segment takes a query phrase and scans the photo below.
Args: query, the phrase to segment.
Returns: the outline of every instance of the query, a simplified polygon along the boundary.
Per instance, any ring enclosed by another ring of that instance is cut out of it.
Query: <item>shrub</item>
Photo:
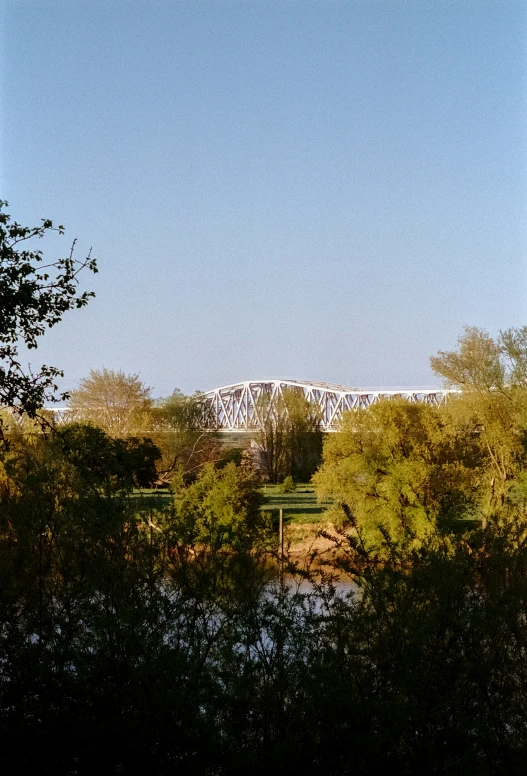
[[[284,493],[290,493],[296,491],[296,485],[291,474],[285,477],[281,486],[281,491]]]

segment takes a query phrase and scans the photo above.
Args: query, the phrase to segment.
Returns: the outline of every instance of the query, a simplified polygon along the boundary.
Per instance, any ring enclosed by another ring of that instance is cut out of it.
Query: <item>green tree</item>
[[[285,402],[287,411],[288,425],[287,450],[287,472],[296,482],[307,482],[320,465],[322,455],[323,439],[323,433],[321,429],[321,414],[319,408],[307,400],[303,393],[293,390],[285,393]]]
[[[35,241],[44,238],[49,231],[64,235],[64,226],[53,227],[52,220],[44,219],[39,227],[25,227],[12,219],[5,211],[8,202],[0,201],[0,403],[33,416],[45,401],[64,400],[68,395],[56,396],[57,386],[55,380],[63,374],[57,367],[43,365],[38,372],[23,368],[19,360],[18,347],[21,342],[29,349],[37,348],[38,340],[46,330],[57,324],[68,310],[85,306],[94,293],[78,291],[78,278],[82,270],[97,271],[96,261],[91,256],[91,249],[86,258],[80,262],[74,258],[75,240],[67,257],[45,262],[43,251],[34,247]]]
[[[286,476],[291,476],[295,481],[306,482],[317,469],[321,460],[323,440],[323,433],[321,429],[321,414],[317,407],[307,400],[303,393],[294,389],[284,389],[281,396],[276,397],[272,402],[269,395],[264,393],[260,398],[257,410],[261,420],[261,429],[256,437],[264,470],[270,482],[276,483]]]
[[[281,492],[286,493],[291,493],[296,491],[296,485],[292,476],[288,474],[284,479],[281,486]]]
[[[157,476],[156,462],[160,459],[160,452],[150,438],[142,437],[112,438],[99,427],[84,423],[73,422],[55,428],[46,441],[37,439],[32,443],[38,447],[43,445],[49,456],[68,463],[83,479],[84,483],[89,483],[107,493],[130,490],[134,487],[142,488],[151,487]],[[29,443],[23,441],[24,437],[19,434],[19,447],[23,449]]]
[[[287,472],[287,455],[288,427],[287,414],[285,402],[281,397],[277,397],[273,402],[269,394],[263,392],[260,397],[256,408],[259,418],[261,427],[255,438],[259,449],[261,465],[270,483],[277,483]]]
[[[158,467],[160,480],[167,483],[181,474],[187,478],[194,478],[205,463],[215,461],[221,453],[221,446],[217,429],[217,422],[213,408],[200,392],[188,397],[177,390],[171,396],[156,403],[151,415],[151,435],[161,452],[162,456]]]
[[[268,525],[260,510],[263,503],[263,497],[259,488],[259,480],[254,470],[248,467],[237,466],[232,462],[219,469],[212,464],[207,464],[201,469],[197,478],[192,484],[176,487],[174,503],[178,518],[186,527],[186,541],[190,546],[200,542],[213,547],[221,547],[225,545],[236,547],[252,546]]]
[[[506,372],[509,384],[517,389],[527,389],[527,326],[508,329],[500,332],[500,336],[499,341],[502,357],[506,365]]]
[[[468,392],[486,392],[491,391],[502,394],[511,400],[513,391],[527,387],[527,327],[519,327],[501,331],[498,338],[494,339],[483,329],[466,326],[458,340],[458,348],[454,351],[441,351],[430,359],[431,365],[434,372],[445,379],[446,384]]]
[[[468,423],[474,426],[481,452],[481,466],[485,473],[485,492],[482,509],[484,519],[497,512],[507,512],[508,495],[513,484],[526,463],[525,433],[527,428],[527,327],[510,329],[503,332],[495,339],[481,329],[466,327],[459,339],[457,351],[441,351],[431,359],[432,369],[448,383],[461,390],[459,398],[451,397],[448,402],[450,412],[457,417],[460,423]]]
[[[162,456],[161,452],[153,440],[148,437],[127,437],[127,438],[114,440],[124,464],[125,469],[128,473],[130,485],[137,488],[151,488],[158,480],[157,465]]]
[[[88,421],[98,426],[113,437],[126,437],[147,430],[151,424],[152,401],[150,395],[150,388],[143,384],[136,374],[127,375],[121,371],[103,370],[91,370],[87,378],[82,379],[78,387],[71,391],[70,407],[75,416],[82,421]]]
[[[477,442],[474,437],[474,427],[469,424],[461,432],[440,409],[423,404],[415,404],[402,399],[382,401],[365,410],[345,414],[339,432],[328,436],[324,449],[323,465],[313,477],[319,498],[332,498],[345,507],[345,513],[353,517],[370,546],[380,546],[386,537],[397,544],[416,545],[436,531],[438,525],[450,528],[459,519],[473,517],[478,505],[480,477]]]
[[[39,440],[36,448],[42,448],[41,455],[62,464],[70,469],[75,480],[82,480],[83,484],[107,494],[131,487],[132,473],[121,448],[115,443],[122,441],[112,439],[99,427],[84,423],[73,422],[55,429],[48,440]]]
[[[527,749],[527,721],[525,711],[527,628],[527,523],[524,503],[508,527],[494,520],[460,540],[434,532],[409,553],[385,535],[372,553],[358,524],[354,534],[342,534],[338,570],[360,585],[360,595],[336,590],[333,566],[315,580],[293,569],[285,586],[274,584],[266,570],[265,519],[259,508],[259,493],[249,467],[205,467],[194,483],[177,487],[173,504],[159,509],[104,484],[114,479],[116,441],[94,427],[71,426],[50,434],[18,435],[8,451],[0,450],[10,487],[0,490],[0,763],[5,769],[59,774],[106,772],[135,773],[139,764],[154,774],[187,773],[301,772],[313,774],[424,773],[522,773]],[[403,456],[426,452],[422,437],[432,440],[436,421],[427,413],[404,419],[396,405],[395,420],[382,422],[390,438],[403,439]],[[424,435],[416,430],[419,424],[431,427]]]
[[[458,341],[458,351],[441,351],[430,359],[431,365],[434,372],[441,375],[449,386],[482,391],[495,390],[504,391],[506,371],[502,359],[500,345],[486,332],[475,327],[465,327]]]

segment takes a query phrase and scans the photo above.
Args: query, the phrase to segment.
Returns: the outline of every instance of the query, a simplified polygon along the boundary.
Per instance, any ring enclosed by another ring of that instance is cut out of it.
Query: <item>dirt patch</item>
[[[288,549],[288,554],[293,562],[300,563],[315,555],[317,564],[331,562],[344,554],[339,546],[344,538],[342,534],[338,533],[333,523],[328,522],[322,525],[318,523],[291,524],[286,527],[284,534],[284,539]]]

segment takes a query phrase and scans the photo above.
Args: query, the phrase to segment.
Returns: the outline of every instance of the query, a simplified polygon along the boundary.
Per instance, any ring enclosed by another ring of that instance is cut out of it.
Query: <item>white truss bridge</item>
[[[323,430],[328,432],[337,430],[339,422],[344,412],[369,407],[382,399],[404,398],[411,402],[420,402],[435,406],[440,405],[452,390],[435,388],[431,389],[411,388],[392,390],[359,389],[319,382],[293,380],[289,379],[272,379],[266,380],[247,381],[226,386],[206,392],[203,396],[213,405],[220,432],[254,432],[262,427],[262,395],[267,394],[270,400],[266,407],[266,412],[274,412],[273,403],[282,395],[284,390],[292,389],[303,393],[306,399],[320,408]]]

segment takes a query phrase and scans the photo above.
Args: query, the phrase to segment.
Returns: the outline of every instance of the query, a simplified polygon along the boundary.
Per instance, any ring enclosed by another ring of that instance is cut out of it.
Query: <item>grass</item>
[[[295,492],[283,493],[280,485],[267,484],[261,488],[264,498],[263,511],[271,512],[276,516],[279,509],[283,509],[284,524],[295,525],[322,523],[326,522],[325,512],[332,502],[318,503],[312,484],[297,484]],[[169,491],[150,489],[134,489],[133,497],[141,500],[143,506],[150,508],[162,508],[170,503],[174,495]]]
[[[153,509],[162,509],[170,504],[173,499],[173,495],[169,490],[147,489],[148,488],[138,489],[134,488],[131,495],[135,499],[141,502],[141,506]]]
[[[261,510],[272,512],[276,512],[282,507],[285,524],[296,524],[325,522],[324,514],[330,502],[321,504],[317,500],[313,486],[306,484],[297,484],[296,490],[290,493],[283,493],[280,485],[273,485],[267,484],[262,489],[265,500]]]

